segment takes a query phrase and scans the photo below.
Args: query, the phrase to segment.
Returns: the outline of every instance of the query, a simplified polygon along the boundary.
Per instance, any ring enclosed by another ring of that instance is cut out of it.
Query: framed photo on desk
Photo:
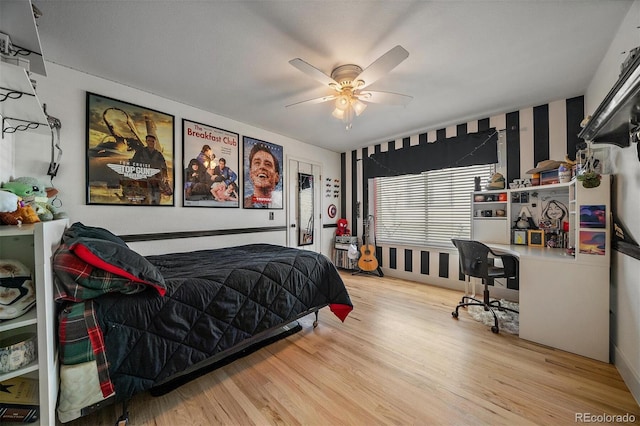
[[[545,242],[544,231],[542,230],[528,230],[528,245],[530,246],[543,247],[545,246]]]
[[[512,233],[512,243],[516,245],[527,245],[527,230],[521,230],[513,230]]]

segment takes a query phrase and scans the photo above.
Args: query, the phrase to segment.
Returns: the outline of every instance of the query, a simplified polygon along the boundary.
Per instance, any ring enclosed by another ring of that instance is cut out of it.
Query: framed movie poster
[[[130,205],[174,206],[174,116],[151,109],[100,95],[87,92],[86,146],[87,152],[87,204]]]
[[[240,203],[239,198],[238,175],[239,167],[239,134],[204,124],[183,119],[183,168],[184,172],[183,199],[183,206],[188,207],[194,206],[203,207],[239,207]]]
[[[244,165],[243,186],[243,208],[250,208],[283,209],[283,150],[282,146],[249,137],[243,136],[243,161]]]

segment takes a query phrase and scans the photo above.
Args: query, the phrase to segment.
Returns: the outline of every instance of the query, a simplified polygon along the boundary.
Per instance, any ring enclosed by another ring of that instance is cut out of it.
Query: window
[[[451,246],[451,238],[470,238],[471,214],[471,193],[474,189],[474,177],[481,176],[481,182],[488,182],[496,165],[488,164],[430,171],[415,175],[408,175],[392,177],[380,177],[374,179],[375,204],[375,231],[376,241],[380,243],[395,243],[420,246]]]

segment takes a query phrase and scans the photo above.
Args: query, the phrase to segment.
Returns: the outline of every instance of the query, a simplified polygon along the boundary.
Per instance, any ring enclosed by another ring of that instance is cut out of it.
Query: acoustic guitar
[[[367,221],[365,224],[365,234],[363,238],[363,244],[360,249],[361,255],[358,261],[358,266],[361,270],[369,272],[374,271],[378,268],[378,262],[374,254],[375,250],[374,246],[368,243],[369,233],[369,222],[372,217],[373,216],[369,216]]]

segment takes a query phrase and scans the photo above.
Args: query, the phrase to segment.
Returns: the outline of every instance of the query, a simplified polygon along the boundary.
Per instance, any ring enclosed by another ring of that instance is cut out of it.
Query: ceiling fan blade
[[[291,107],[300,105],[305,104],[314,104],[321,103],[333,100],[337,98],[337,95],[330,95],[326,96],[323,96],[323,97],[306,100],[287,105],[284,107]]]
[[[357,97],[361,100],[367,102],[385,104],[396,105],[400,105],[404,106],[408,104],[413,98],[413,97],[406,95],[391,92],[371,91],[366,91],[364,92],[358,92]]]
[[[308,63],[298,57],[289,61],[290,64],[296,68],[309,76],[325,85],[332,87],[336,86],[340,87],[339,83],[332,78]]]
[[[385,75],[407,58],[409,56],[409,52],[399,45],[397,45],[380,57],[359,74],[354,80],[363,82],[358,86],[358,90],[366,87]]]

